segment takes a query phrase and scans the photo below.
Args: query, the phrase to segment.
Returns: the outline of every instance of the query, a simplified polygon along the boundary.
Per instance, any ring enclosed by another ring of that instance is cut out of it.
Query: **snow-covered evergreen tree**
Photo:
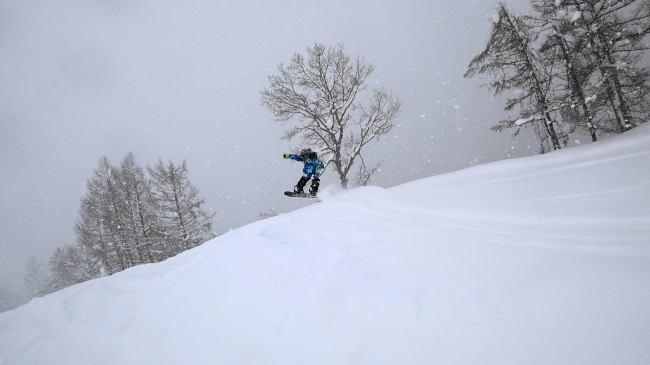
[[[553,149],[561,149],[560,138],[556,130],[557,123],[551,114],[553,110],[550,101],[550,95],[551,77],[541,56],[533,44],[539,36],[539,30],[532,27],[525,17],[514,15],[506,8],[504,4],[500,4],[494,20],[490,37],[485,49],[471,61],[465,77],[472,77],[482,74],[489,74],[495,79],[487,85],[496,94],[500,94],[507,90],[514,90],[519,92],[517,96],[508,99],[506,103],[506,110],[511,110],[516,107],[520,108],[518,118],[500,121],[493,129],[501,131],[505,128],[519,127],[525,124],[530,124],[534,126],[539,139],[542,152],[547,151],[551,145]]]
[[[8,291],[4,283],[0,281],[0,312],[3,312],[7,310],[11,307],[11,301],[9,296]]]
[[[123,200],[115,180],[116,171],[106,157],[101,157],[98,168],[94,171],[94,175],[87,183],[88,191],[86,196],[82,199],[77,222],[75,228],[77,235],[78,244],[84,247],[93,258],[94,264],[102,274],[107,275],[120,271],[132,266],[125,253],[126,244],[121,211],[123,207]]]
[[[160,231],[160,222],[156,214],[156,205],[152,191],[151,183],[145,176],[143,169],[136,164],[133,153],[129,153],[122,162],[119,174],[119,183],[124,196],[125,212],[124,223],[130,248],[132,247],[140,263],[147,263],[160,261],[162,258],[159,245],[160,235],[156,233]]]
[[[24,278],[31,292],[34,297],[39,297],[49,293],[53,290],[50,285],[50,276],[45,265],[40,262],[33,256],[31,256],[26,264],[26,269],[27,273]]]
[[[15,308],[21,304],[27,298],[22,298],[4,281],[0,281],[0,312],[8,311]]]
[[[594,70],[593,64],[582,50],[584,43],[573,39],[563,32],[563,28],[553,23],[548,23],[548,19],[541,18],[538,26],[548,28],[546,38],[540,48],[540,53],[544,55],[545,62],[550,65],[550,74],[552,78],[552,86],[549,98],[554,110],[559,112],[559,120],[569,131],[564,133],[569,134],[578,128],[589,132],[593,142],[597,141],[597,133],[598,125],[594,122],[595,108],[597,97],[591,95],[594,91],[587,81]]]
[[[101,157],[98,167],[87,184],[88,192],[81,202],[75,230],[77,237],[77,245],[58,248],[49,261],[54,277],[52,283],[58,289],[97,277],[112,274],[140,264],[162,261],[183,251],[197,246],[215,236],[211,229],[213,214],[208,214],[202,209],[203,201],[198,198],[198,190],[188,181],[186,161],[177,166],[172,163],[165,167],[160,161],[154,168],[147,167],[152,177],[145,176],[144,169],[137,164],[133,154],[129,153],[118,167],[113,166],[106,157]]]
[[[56,249],[49,262],[52,278],[50,284],[54,290],[59,290],[69,286],[83,282],[100,276],[101,274],[94,265],[90,264],[92,260],[84,251],[83,246],[73,245],[68,245]]]
[[[574,56],[580,55],[582,59],[589,59],[582,64],[591,66],[585,69],[589,76],[582,81],[585,88],[594,89],[585,97],[590,101],[599,101],[590,105],[598,109],[594,114],[598,129],[608,132],[623,132],[647,120],[646,112],[648,101],[650,73],[646,67],[640,65],[642,53],[648,48],[644,41],[650,31],[650,5],[647,1],[633,0],[565,0],[561,1],[539,0],[533,2],[534,9],[555,29],[555,36],[561,36],[574,51]]]
[[[197,246],[216,236],[211,229],[212,219],[215,213],[209,213],[202,209],[204,201],[198,197],[199,190],[191,184],[187,176],[188,172],[185,159],[180,164],[176,165],[171,162],[167,165],[160,161],[152,167],[148,166],[147,168],[152,178],[155,199],[164,238],[166,244],[165,249],[168,256],[172,256],[180,252]]]
[[[502,121],[492,129],[500,131],[507,128],[531,125],[535,127],[543,151],[547,150],[543,142],[549,137],[555,149],[576,129],[586,131],[596,142],[598,133],[623,132],[648,120],[650,85],[650,70],[640,64],[643,52],[648,48],[644,41],[650,30],[650,2],[639,0],[533,0],[532,4],[535,12],[527,16],[514,15],[501,3],[495,16],[491,36],[486,49],[471,62],[466,77],[489,73],[495,80],[488,85],[498,94],[506,90],[520,91],[520,96],[508,99],[506,109],[519,108],[520,115],[516,118]]]

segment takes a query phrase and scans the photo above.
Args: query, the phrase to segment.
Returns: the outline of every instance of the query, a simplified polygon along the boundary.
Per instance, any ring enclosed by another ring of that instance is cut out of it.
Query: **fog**
[[[480,0],[320,1],[174,1],[170,2],[105,0],[71,1],[1,1],[0,8],[0,282],[21,283],[25,264],[32,254],[45,264],[56,247],[75,243],[74,226],[80,199],[86,194],[86,184],[102,155],[116,164],[132,151],[140,165],[153,164],[158,160],[187,161],[192,183],[198,187],[207,207],[215,211],[214,231],[218,234],[256,220],[264,210],[289,211],[314,202],[285,198],[281,192],[291,189],[300,176],[301,166],[281,157],[300,143],[279,139],[286,127],[274,121],[271,113],[260,105],[260,93],[280,63],[288,63],[295,52],[303,53],[316,42],[334,46],[342,42],[351,56],[361,56],[376,67],[368,85],[383,86],[404,102],[393,132],[369,146],[365,157],[372,162],[383,161],[382,170],[370,183],[386,187],[487,162],[538,153],[535,144],[528,133],[516,138],[490,131],[490,127],[505,116],[502,103],[479,85],[486,80],[462,80],[468,63],[485,46],[497,1]],[[337,177],[329,170],[322,178],[321,189],[336,189]],[[525,10],[528,1],[514,0],[508,4]]]

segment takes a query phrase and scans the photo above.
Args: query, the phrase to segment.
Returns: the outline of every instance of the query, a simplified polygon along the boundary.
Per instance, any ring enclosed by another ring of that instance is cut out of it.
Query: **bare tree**
[[[261,219],[265,219],[277,216],[282,213],[280,213],[273,207],[271,205],[267,211],[260,211],[259,214],[259,218]]]
[[[368,87],[364,84],[375,68],[372,63],[367,63],[360,57],[352,61],[341,43],[336,47],[328,47],[317,43],[311,48],[307,47],[307,58],[296,52],[288,66],[278,65],[278,74],[269,76],[270,87],[262,90],[261,103],[274,113],[275,120],[283,123],[293,119],[297,124],[285,132],[284,139],[300,138],[303,143],[319,148],[324,159],[333,164],[343,188],[348,188],[348,175],[356,160],[361,157],[363,147],[374,139],[390,132],[393,126],[393,121],[400,109],[402,103],[384,88],[374,89],[369,102],[365,104],[359,101],[360,95]],[[369,168],[361,168],[362,173],[375,172],[377,167]]]
[[[358,171],[355,180],[356,186],[366,186],[370,183],[370,179],[376,172],[380,171],[381,163],[379,163],[372,167],[368,168],[365,163],[362,156],[360,156],[360,162]]]

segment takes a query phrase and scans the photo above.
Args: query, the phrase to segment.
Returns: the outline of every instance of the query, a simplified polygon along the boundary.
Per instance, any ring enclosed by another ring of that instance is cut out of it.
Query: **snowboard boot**
[[[319,178],[316,177],[312,179],[312,182],[309,191],[311,195],[316,195],[318,191],[319,186],[319,182],[320,182]]]
[[[299,194],[304,194],[304,192],[303,190],[305,186],[309,179],[310,178],[306,177],[303,176],[298,182],[296,186],[294,188],[294,193]]]

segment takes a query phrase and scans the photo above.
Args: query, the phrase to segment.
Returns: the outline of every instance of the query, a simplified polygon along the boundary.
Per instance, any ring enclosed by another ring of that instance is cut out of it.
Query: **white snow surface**
[[[520,126],[529,122],[536,119],[537,117],[538,116],[534,115],[527,118],[521,118],[515,121],[515,125]]]
[[[0,314],[0,364],[156,364],[650,364],[650,128],[649,124],[608,140],[533,157],[496,162],[387,189],[368,187],[321,194],[322,201],[305,208],[242,227],[164,262],[136,267],[111,276],[77,285],[33,301],[17,309]]]
[[[597,99],[597,95],[594,94],[594,95],[585,98],[585,103],[589,103],[596,100]]]
[[[574,22],[578,20],[582,17],[582,13],[580,11],[576,11],[575,13],[574,11],[573,17],[572,15],[571,21]]]

